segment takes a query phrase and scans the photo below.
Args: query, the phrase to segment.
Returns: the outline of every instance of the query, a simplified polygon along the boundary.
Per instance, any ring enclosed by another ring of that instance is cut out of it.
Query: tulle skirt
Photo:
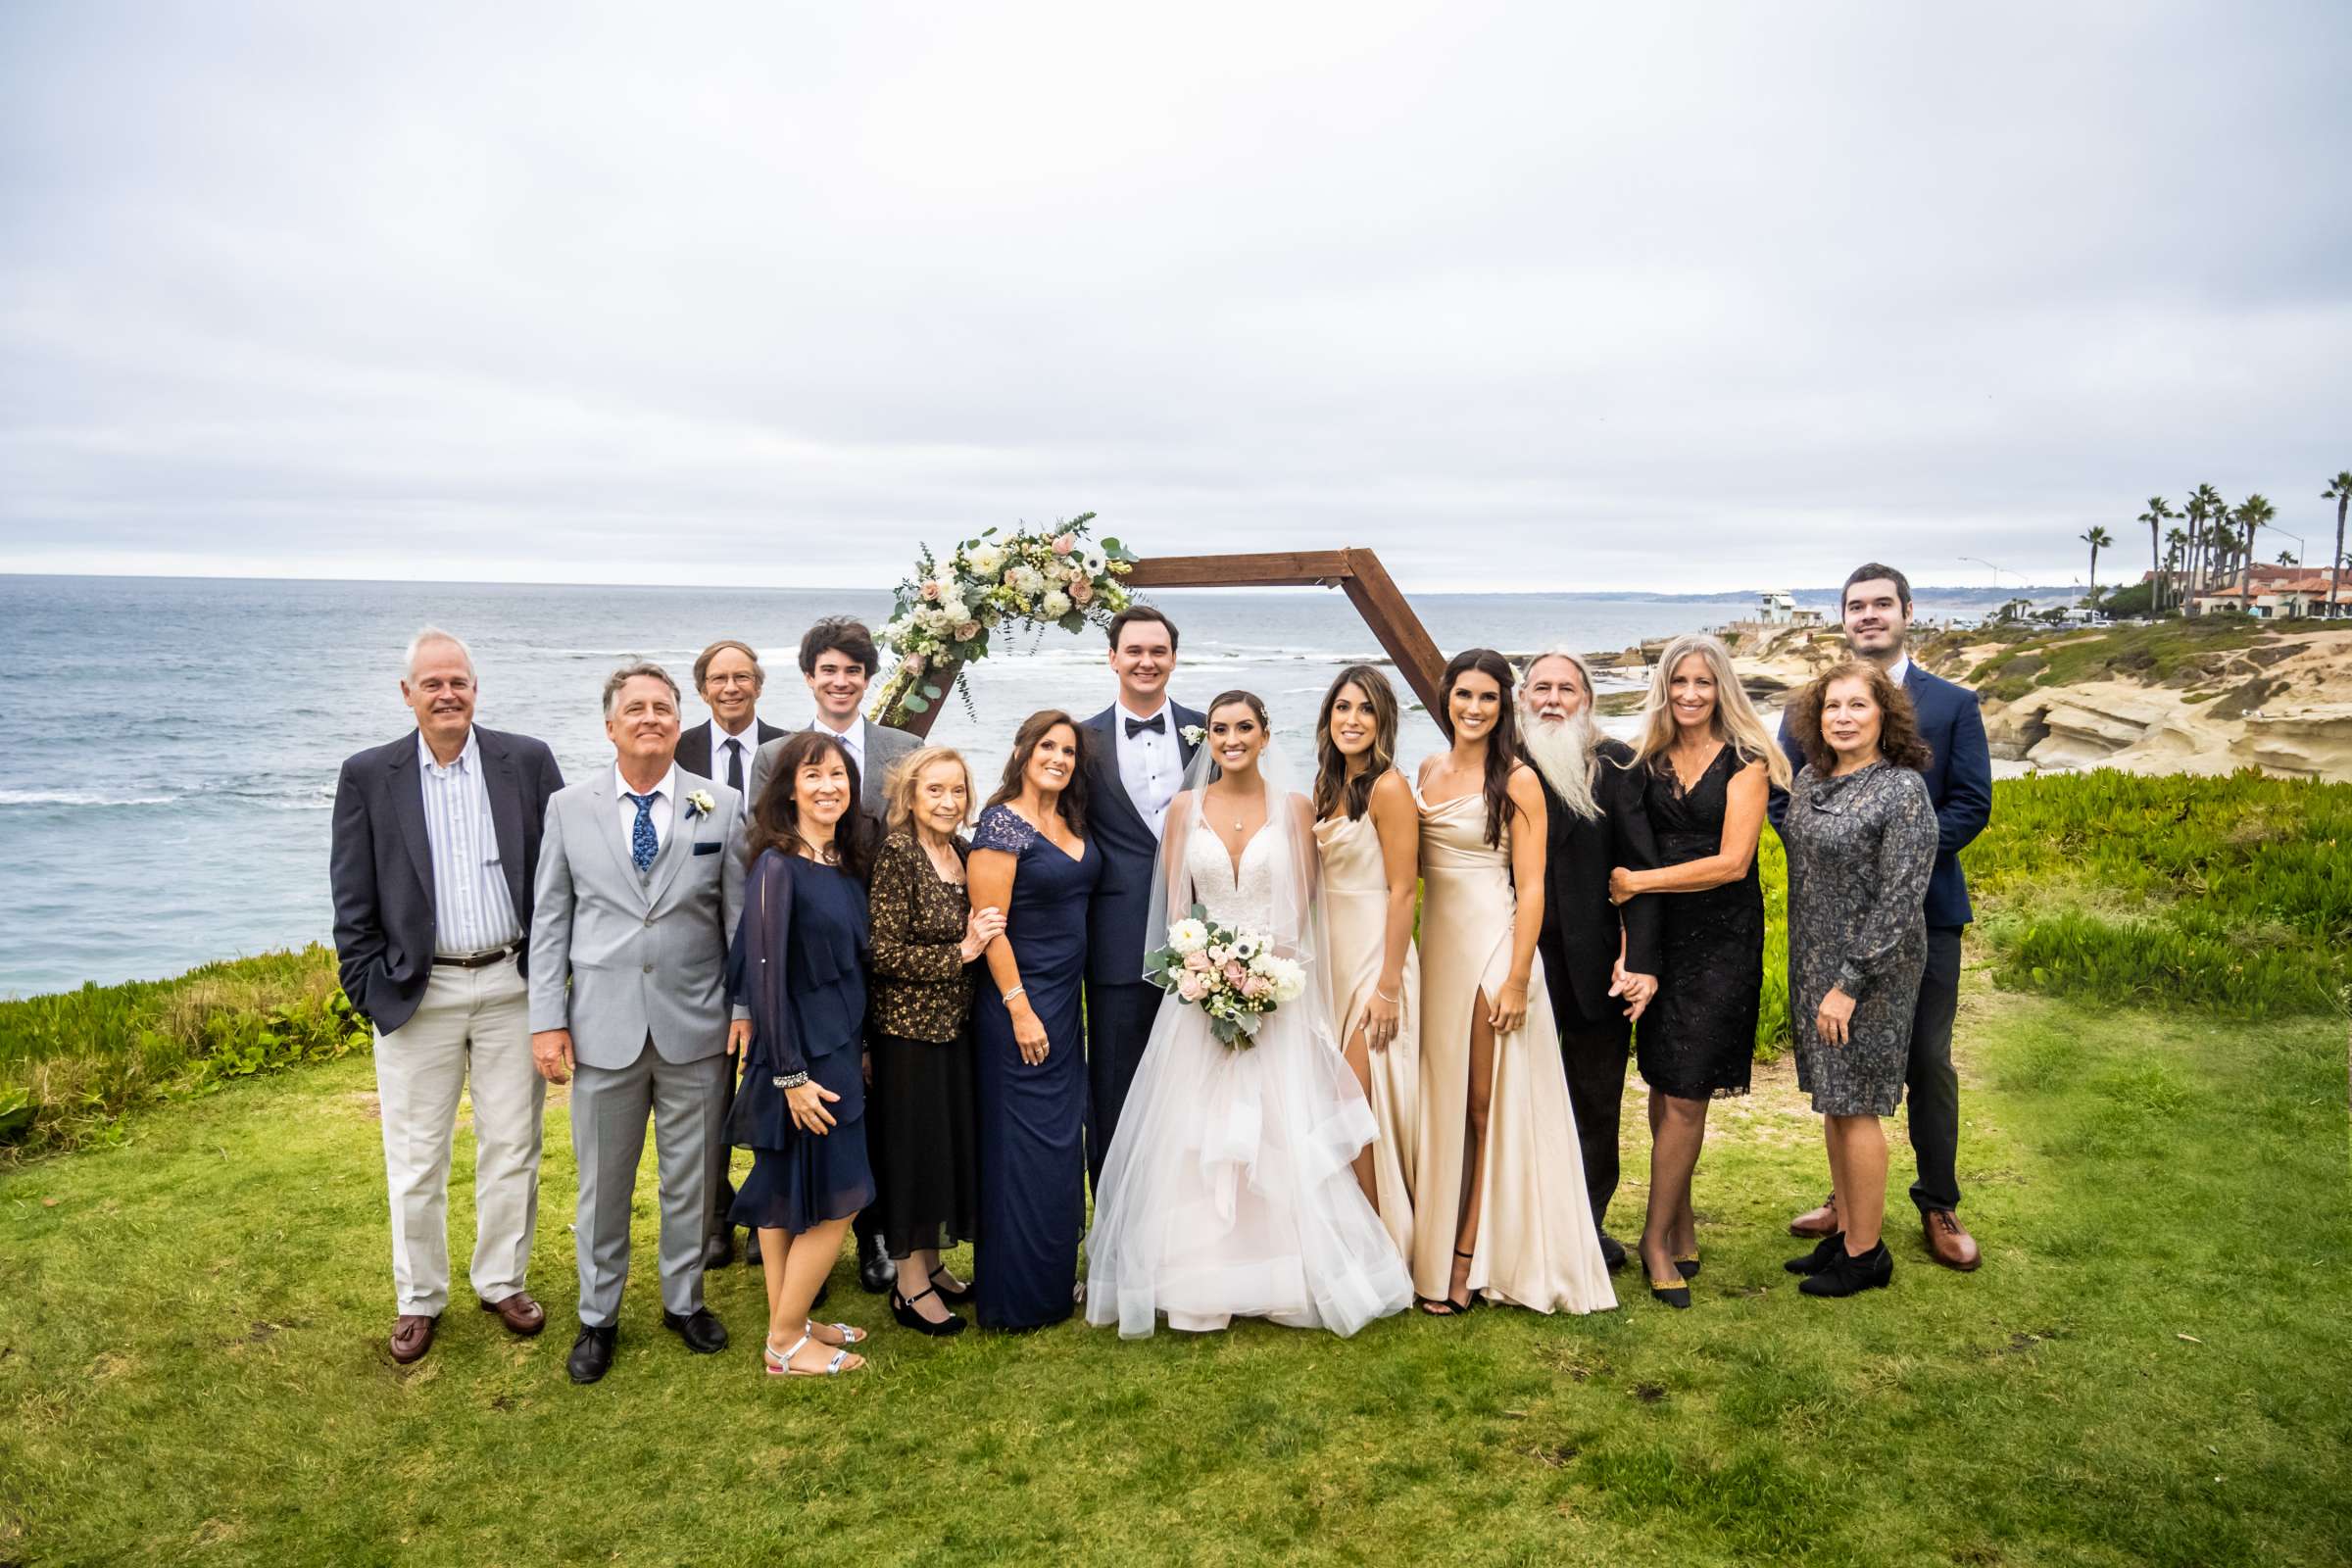
[[[1242,1315],[1348,1335],[1411,1303],[1411,1281],[1394,1243],[1357,1184],[1350,1163],[1377,1133],[1371,1108],[1345,1060],[1302,1006],[1269,1013],[1254,1048],[1236,1051],[1217,1043],[1201,1010],[1172,1000],[1160,1010],[1098,1184],[1094,1230],[1088,1236],[1087,1320],[1132,1339],[1150,1336],[1161,1315],[1180,1331],[1218,1330]]]

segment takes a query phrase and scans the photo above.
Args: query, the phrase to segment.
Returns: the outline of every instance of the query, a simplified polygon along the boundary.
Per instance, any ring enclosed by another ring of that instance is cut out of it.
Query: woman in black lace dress
[[[1788,765],[1734,675],[1728,652],[1717,638],[1696,634],[1670,644],[1653,674],[1637,760],[1661,864],[1652,870],[1614,869],[1611,900],[1661,893],[1661,954],[1658,995],[1638,1026],[1638,1063],[1649,1091],[1649,1118],[1653,1141],[1648,1207],[1641,1248],[1653,1297],[1676,1308],[1690,1305],[1689,1280],[1699,1272],[1691,1189],[1711,1098],[1747,1091],[1761,993],[1765,914],[1754,861],[1770,782],[1788,783]]]

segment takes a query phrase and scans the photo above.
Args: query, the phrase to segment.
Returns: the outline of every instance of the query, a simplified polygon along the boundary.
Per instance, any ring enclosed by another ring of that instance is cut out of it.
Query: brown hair
[[[895,831],[909,825],[913,812],[916,792],[922,773],[935,762],[952,761],[963,772],[966,792],[966,820],[971,814],[972,780],[968,763],[958,751],[946,746],[928,745],[913,750],[892,764],[884,783],[884,814],[887,831]]]
[[[693,683],[699,695],[706,686],[710,666],[717,654],[731,649],[742,653],[752,663],[755,688],[764,687],[764,669],[756,651],[745,642],[730,638],[723,638],[710,644],[697,658],[692,668]]]
[[[799,648],[799,664],[804,675],[813,675],[818,659],[826,652],[838,652],[858,662],[869,679],[877,672],[879,656],[870,632],[862,622],[851,616],[828,616],[813,623],[804,635]]]
[[[1515,808],[1508,792],[1512,769],[1523,760],[1518,735],[1514,701],[1515,675],[1505,658],[1494,649],[1474,648],[1456,655],[1446,666],[1433,715],[1449,745],[1454,739],[1449,698],[1460,675],[1474,670],[1494,680],[1499,695],[1496,722],[1488,738],[1482,788],[1487,809],[1486,843],[1498,849],[1505,826]]]
[[[788,856],[799,856],[809,846],[800,831],[796,786],[798,773],[829,754],[838,756],[847,767],[850,805],[834,827],[831,861],[861,881],[868,875],[874,848],[875,827],[860,807],[860,773],[855,758],[837,737],[815,728],[797,732],[784,741],[760,797],[754,806],[747,835],[746,858],[755,864],[763,851],[773,848]]]
[[[1379,779],[1394,767],[1400,713],[1399,705],[1393,686],[1378,668],[1361,663],[1343,668],[1324,697],[1315,726],[1317,772],[1313,794],[1313,810],[1318,821],[1344,806],[1348,819],[1360,819],[1368,808],[1371,794]],[[1374,734],[1363,770],[1351,780],[1347,777],[1347,760],[1331,738],[1332,711],[1341,689],[1352,683],[1363,693],[1374,716]]]
[[[1832,666],[1801,689],[1788,704],[1787,728],[1817,774],[1827,776],[1838,760],[1824,734],[1820,717],[1830,687],[1838,680],[1863,679],[1883,715],[1879,746],[1883,758],[1898,766],[1924,772],[1932,762],[1932,750],[1920,737],[1915,710],[1906,692],[1878,663],[1850,657]]]
[[[1034,712],[1018,729],[999,787],[986,803],[987,808],[1003,805],[1018,797],[1022,790],[1026,768],[1039,744],[1054,727],[1065,725],[1071,729],[1076,753],[1069,782],[1063,789],[1057,802],[1060,814],[1073,833],[1084,835],[1087,799],[1086,771],[1089,760],[1087,733],[1069,713],[1055,709]]]
[[[1107,633],[1109,647],[1114,651],[1118,648],[1122,632],[1131,623],[1139,621],[1159,623],[1166,628],[1171,656],[1177,651],[1179,639],[1178,627],[1161,612],[1151,605],[1132,605],[1112,618],[1108,624]]]

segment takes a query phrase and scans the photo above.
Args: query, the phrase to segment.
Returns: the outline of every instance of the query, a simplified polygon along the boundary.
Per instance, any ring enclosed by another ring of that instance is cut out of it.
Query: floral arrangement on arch
[[[1265,934],[1211,921],[1202,906],[1193,905],[1188,916],[1169,925],[1166,946],[1146,956],[1146,979],[1208,1014],[1213,1037],[1233,1051],[1253,1047],[1263,1016],[1303,995],[1306,971],[1298,961],[1276,955]]]
[[[1019,529],[1001,537],[994,527],[956,546],[943,561],[924,546],[914,573],[898,585],[892,616],[877,640],[898,659],[871,711],[877,721],[891,724],[908,712],[922,712],[946,694],[936,677],[988,656],[993,635],[1004,629],[1056,627],[1076,634],[1091,624],[1102,628],[1132,601],[1122,581],[1138,559],[1115,538],[1091,539],[1092,512],[1046,529]]]

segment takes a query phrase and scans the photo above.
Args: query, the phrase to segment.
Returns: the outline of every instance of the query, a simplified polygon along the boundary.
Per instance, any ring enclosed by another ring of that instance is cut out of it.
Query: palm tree
[[[2160,535],[2163,524],[2179,515],[2162,496],[2150,497],[2148,508],[2136,520],[2148,526],[2151,540],[2151,611],[2161,612],[2163,605],[2163,578],[2160,555]]]
[[[2275,507],[2264,497],[2257,493],[2250,496],[2231,514],[2245,530],[2240,585],[2242,601],[2250,605],[2250,580],[2256,540],[2260,526],[2273,520],[2276,515]]]
[[[2181,592],[2181,568],[2185,562],[2190,536],[2178,526],[2168,530],[2166,538],[2165,574],[2175,585],[2177,595]]]
[[[2091,611],[2095,613],[2097,597],[2096,564],[2100,549],[2114,545],[2114,539],[2102,526],[2094,525],[2078,537],[2091,547],[2088,601]]]
[[[2334,476],[2323,498],[2336,500],[2338,514],[2334,553],[2330,563],[2330,576],[2327,612],[2330,618],[2334,615],[2342,581],[2344,562],[2344,541],[2348,504],[2352,506],[2352,470],[2343,470]]]
[[[2202,590],[2208,579],[2205,568],[2213,544],[2211,525],[2226,514],[2226,506],[2218,490],[2208,483],[2198,485],[2188,500],[2185,514],[2192,522],[2190,547],[2188,555],[2192,591]]]

